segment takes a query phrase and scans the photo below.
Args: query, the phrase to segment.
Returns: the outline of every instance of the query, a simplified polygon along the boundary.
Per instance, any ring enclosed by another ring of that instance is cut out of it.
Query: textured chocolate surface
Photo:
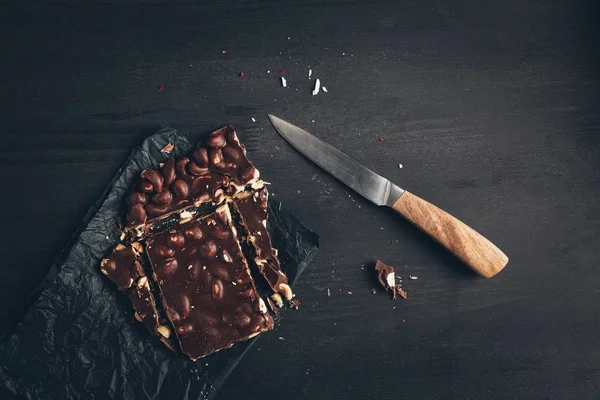
[[[121,289],[127,293],[135,312],[135,319],[143,323],[150,333],[155,336],[161,336],[161,341],[171,349],[175,349],[175,343],[168,333],[172,330],[165,314],[159,306],[152,288],[152,283],[145,273],[144,265],[147,265],[142,244],[138,241],[126,246],[121,244],[112,251],[109,257],[102,260],[101,265],[101,271]]]
[[[272,289],[276,292],[283,292],[287,299],[291,300],[291,290],[289,287],[287,278],[281,270],[280,263],[272,246],[270,238],[266,227],[268,216],[267,208],[268,204],[268,191],[266,185],[263,188],[249,196],[235,201],[234,205],[240,217],[240,221],[243,225],[246,231],[246,240],[252,248],[255,256],[254,260],[260,271]]]
[[[122,290],[125,290],[132,286],[136,279],[144,275],[143,268],[139,260],[140,255],[136,248],[141,248],[138,243],[134,245],[127,246],[120,244],[111,252],[110,256],[102,260],[101,265],[101,271]]]
[[[135,316],[136,320],[142,322],[147,329],[154,335],[159,335],[158,327],[162,325],[159,316],[159,312],[155,297],[152,292],[148,278],[145,276],[139,279],[130,289],[128,293],[135,311],[136,312]]]
[[[259,172],[247,158],[245,149],[240,143],[235,132],[230,125],[211,133],[206,141],[198,144],[191,159],[187,157],[171,158],[162,165],[160,169],[144,169],[140,175],[140,180],[128,198],[129,210],[127,217],[127,227],[133,228],[167,216],[174,211],[181,210],[191,205],[198,206],[206,203],[221,204],[226,196],[234,196],[259,179]]]
[[[146,248],[155,279],[162,294],[163,304],[174,327],[182,351],[194,360],[222,349],[230,347],[236,342],[243,341],[272,328],[273,322],[264,303],[257,293],[246,262],[242,254],[228,206],[222,206],[215,213],[198,220],[194,220],[149,237],[146,241]]]

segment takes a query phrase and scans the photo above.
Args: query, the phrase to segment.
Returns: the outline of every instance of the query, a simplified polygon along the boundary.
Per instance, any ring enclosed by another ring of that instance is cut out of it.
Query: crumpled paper
[[[99,263],[118,242],[119,232],[116,219],[124,213],[125,199],[135,178],[143,169],[156,166],[173,155],[177,156],[187,153],[193,147],[186,138],[169,128],[164,128],[143,142],[118,171],[100,200],[87,213],[82,230],[56,260],[39,290],[39,295],[22,317],[8,332],[0,344],[0,381],[10,390],[31,399],[129,399],[143,400],[166,399],[211,399],[250,347],[259,337],[193,362],[181,354],[173,354],[156,337],[152,337],[142,324],[134,321],[132,307],[126,296],[99,271]],[[274,246],[278,249],[283,269],[292,283],[296,281],[318,249],[318,235],[306,228],[277,202],[269,199],[269,229]],[[172,153],[160,152],[169,142],[175,145]]]

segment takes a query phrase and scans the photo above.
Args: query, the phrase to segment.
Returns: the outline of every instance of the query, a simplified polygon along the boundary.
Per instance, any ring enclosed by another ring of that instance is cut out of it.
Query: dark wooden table
[[[289,313],[277,331],[263,336],[226,383],[218,398],[262,398],[269,392],[282,399],[499,399],[598,398],[600,394],[600,144],[598,7],[592,1],[348,1],[217,1],[206,7],[178,4],[65,4],[61,1],[1,8],[0,22],[2,37],[1,81],[0,217],[2,221],[0,256],[0,329],[19,316],[20,308],[129,152],[160,125],[168,125],[197,137],[225,124],[233,123],[278,199],[321,236],[321,250],[295,290],[303,301],[299,311]],[[491,280],[480,279],[391,211],[376,208],[301,157],[275,133],[265,115],[271,112],[312,131],[378,172],[454,214],[486,235],[512,258],[508,268]],[[397,267],[410,298],[393,302],[383,293],[371,294],[374,283],[367,270],[377,257]],[[312,97],[308,69],[329,91]],[[279,73],[284,70],[289,87],[281,88]]]

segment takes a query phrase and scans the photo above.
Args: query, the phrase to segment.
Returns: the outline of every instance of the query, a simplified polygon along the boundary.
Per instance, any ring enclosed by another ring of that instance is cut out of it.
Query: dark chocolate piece
[[[139,242],[127,246],[120,244],[112,251],[110,256],[102,260],[101,265],[101,271],[122,290],[129,289],[139,277],[144,275],[143,268],[139,259],[142,248]]]
[[[142,322],[147,329],[155,336],[159,334],[158,328],[161,324],[155,298],[150,287],[147,276],[143,276],[131,287],[128,293],[134,307],[136,320]]]
[[[395,301],[397,294],[406,299],[407,297],[407,292],[402,289],[402,282],[401,278],[397,284],[396,279],[394,268],[385,264],[378,259],[375,268],[378,273],[378,279],[380,283],[385,289],[387,291],[392,291],[392,297]],[[372,288],[372,293],[376,295],[376,290]]]
[[[209,153],[209,162],[208,167],[211,172],[225,175],[230,178],[231,194],[237,193],[243,191],[246,186],[250,185],[254,182],[258,181],[260,175],[259,172],[248,159],[246,155],[246,149],[240,142],[235,131],[232,126],[226,126],[210,134],[206,143]],[[195,161],[197,153],[203,162],[205,160],[203,151],[197,149],[194,155]],[[202,151],[202,155],[198,154]]]
[[[247,264],[242,254],[228,206],[221,206],[215,213],[200,219],[191,221],[149,237],[146,241],[147,252],[153,273],[162,295],[163,305],[173,326],[182,351],[194,360],[231,346],[236,342],[246,340],[272,328],[273,322],[264,302],[258,295]]]
[[[121,289],[125,291],[132,302],[135,313],[136,320],[143,323],[150,333],[155,336],[160,336],[165,340],[162,342],[172,342],[173,339],[169,339],[171,329],[163,311],[158,306],[149,281],[145,273],[143,265],[145,261],[143,255],[143,247],[139,242],[135,242],[128,246],[120,244],[112,251],[110,256],[101,262],[101,271]],[[166,344],[168,348],[173,348],[174,343]]]
[[[258,191],[234,202],[234,206],[240,217],[240,221],[246,232],[246,240],[254,251],[254,260],[260,272],[264,277],[274,292],[281,292],[287,300],[291,300],[293,296],[292,291],[288,283],[288,279],[282,271],[275,249],[272,248],[271,240],[266,227],[268,216],[268,192],[266,186]]]
[[[396,285],[394,268],[385,264],[378,259],[375,268],[378,273],[378,279],[380,283],[386,291],[391,291],[393,299],[396,299]]]
[[[160,218],[165,218],[172,212],[182,210],[192,206],[198,207],[206,203],[220,205],[226,197],[234,197],[258,180],[259,172],[247,158],[245,149],[240,143],[235,132],[230,125],[210,134],[205,144],[199,143],[191,159],[184,157],[177,159],[171,158],[165,162],[159,170],[147,169],[140,174],[141,180],[128,199],[129,207],[127,225],[130,230],[138,229],[143,225]]]

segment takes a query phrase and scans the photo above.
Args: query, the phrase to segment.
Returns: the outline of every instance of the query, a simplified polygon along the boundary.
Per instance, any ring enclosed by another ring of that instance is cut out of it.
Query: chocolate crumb
[[[301,302],[299,299],[292,299],[294,300],[290,300],[288,304],[290,308],[298,310],[296,309],[298,309]]]
[[[166,144],[161,150],[161,152],[167,153],[171,153],[173,151],[174,147],[175,146],[171,143]]]

